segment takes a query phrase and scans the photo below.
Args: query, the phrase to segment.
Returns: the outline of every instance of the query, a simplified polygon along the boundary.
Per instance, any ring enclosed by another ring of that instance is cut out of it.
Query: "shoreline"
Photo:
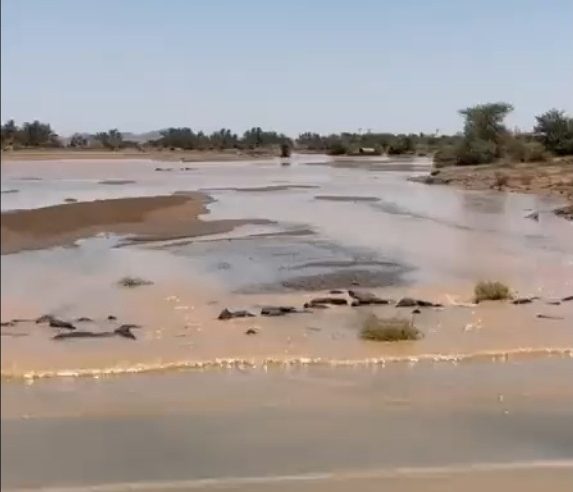
[[[68,160],[95,160],[102,159],[106,160],[137,159],[160,161],[196,162],[209,161],[236,161],[260,159],[279,158],[278,154],[270,150],[264,150],[250,151],[233,149],[220,151],[176,150],[147,150],[127,149],[116,151],[100,149],[94,150],[90,149],[84,150],[56,149],[26,149],[13,151],[1,151],[1,162]]]
[[[431,185],[446,185],[474,191],[491,190],[553,196],[564,200],[564,206],[553,211],[567,220],[573,220],[573,158],[562,158],[547,162],[473,165],[475,166],[456,166],[436,168],[428,175],[409,178],[413,181]]]

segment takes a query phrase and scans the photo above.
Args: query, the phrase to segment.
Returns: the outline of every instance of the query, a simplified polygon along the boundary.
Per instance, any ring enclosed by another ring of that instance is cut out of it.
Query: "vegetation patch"
[[[137,277],[133,277],[127,276],[118,281],[118,285],[122,287],[133,288],[141,286],[150,285],[154,282]]]
[[[402,318],[380,318],[372,313],[364,321],[360,333],[360,337],[365,340],[390,342],[394,341],[409,340],[417,340],[421,338],[422,334],[414,325],[413,321]]]
[[[511,298],[511,293],[509,287],[502,283],[497,281],[481,281],[474,287],[475,302],[478,303],[487,300],[505,300]]]

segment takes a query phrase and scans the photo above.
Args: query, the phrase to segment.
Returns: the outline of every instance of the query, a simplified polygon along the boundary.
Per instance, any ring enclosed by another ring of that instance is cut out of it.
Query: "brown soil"
[[[141,240],[169,239],[175,237],[187,237],[226,232],[237,226],[251,221],[228,220],[207,222],[201,221],[197,216],[207,212],[205,205],[208,201],[208,196],[200,193],[193,194],[100,200],[59,205],[29,210],[19,210],[2,213],[1,234],[1,253],[6,254],[26,250],[33,250],[71,244],[78,239],[93,236],[100,233],[112,233],[120,235],[130,235],[130,239]]]

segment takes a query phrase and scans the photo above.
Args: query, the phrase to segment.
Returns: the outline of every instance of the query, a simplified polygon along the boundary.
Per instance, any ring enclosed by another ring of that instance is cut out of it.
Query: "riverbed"
[[[365,489],[396,478],[407,468],[417,477],[394,485],[415,491],[420,472],[464,481],[468,487],[483,480],[525,482],[530,469],[559,470],[549,476],[571,478],[572,438],[566,432],[573,420],[570,375],[573,369],[573,302],[561,301],[573,294],[573,226],[552,213],[560,199],[533,195],[427,186],[407,179],[430,171],[430,160],[380,158],[337,161],[321,155],[295,155],[287,162],[276,159],[236,162],[158,162],[147,160],[18,161],[2,163],[3,238],[9,234],[11,247],[2,254],[2,322],[17,321],[2,328],[2,444],[3,488],[99,486],[118,490],[136,485],[147,489],[228,488],[251,490],[322,490],[360,482]],[[416,342],[368,343],[357,336],[363,320],[370,314],[412,319],[424,336]],[[413,312],[396,304],[303,310],[303,304],[319,296],[331,295],[351,301],[347,290],[365,290],[385,299],[422,298],[441,306]],[[59,330],[34,321],[45,313],[75,323],[78,330],[110,331],[125,323],[134,324],[135,341],[118,338],[52,340]],[[524,306],[505,302],[473,303],[473,285],[481,279],[507,282],[516,297],[535,298]],[[259,316],[262,306],[287,304],[303,312],[277,317]],[[224,309],[250,311],[255,317],[218,321],[217,316]],[[117,284],[125,276],[142,278],[150,284],[128,289]],[[538,222],[525,217],[533,210],[539,211]]]

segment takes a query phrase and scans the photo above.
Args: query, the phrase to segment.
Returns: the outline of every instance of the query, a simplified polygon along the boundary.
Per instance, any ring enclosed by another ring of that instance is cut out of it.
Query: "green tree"
[[[160,132],[161,138],[154,142],[156,145],[168,148],[178,148],[187,150],[191,150],[197,148],[197,136],[189,127],[178,127],[180,128],[171,127]]]
[[[537,122],[534,129],[535,132],[541,135],[542,142],[547,149],[559,155],[573,154],[573,118],[569,117],[562,111],[555,109],[551,109],[545,113],[536,117]]]
[[[245,132],[243,135],[242,140],[243,145],[247,147],[252,148],[275,145],[279,145],[283,143],[291,143],[290,139],[283,134],[280,134],[274,131],[265,131],[258,127],[253,127]]]
[[[27,147],[51,146],[49,147],[60,146],[57,134],[55,134],[49,124],[42,123],[37,120],[30,123],[28,122],[24,123],[20,131],[18,132],[17,137],[18,142]]]
[[[223,128],[219,130],[212,133],[209,138],[211,146],[216,148],[223,149],[227,149],[237,147],[238,143],[238,136],[228,129]]]
[[[15,123],[13,119],[11,119],[1,126],[1,146],[3,147],[7,145],[12,145],[15,143],[17,135],[20,130],[18,126]]]
[[[508,133],[507,129],[504,124],[504,120],[509,113],[514,110],[511,104],[501,102],[478,105],[460,110],[460,114],[465,117],[464,130],[464,135],[466,139],[473,140],[482,140],[488,142],[492,142],[499,146],[504,138]]]
[[[327,144],[324,137],[323,137],[317,133],[308,132],[304,132],[299,135],[297,139],[297,145],[306,149],[311,150],[318,151],[327,149]]]
[[[116,129],[112,129],[107,132],[103,132],[97,133],[94,137],[96,141],[100,142],[102,146],[108,149],[113,150],[117,150],[121,148],[123,143],[123,138],[121,132]]]

